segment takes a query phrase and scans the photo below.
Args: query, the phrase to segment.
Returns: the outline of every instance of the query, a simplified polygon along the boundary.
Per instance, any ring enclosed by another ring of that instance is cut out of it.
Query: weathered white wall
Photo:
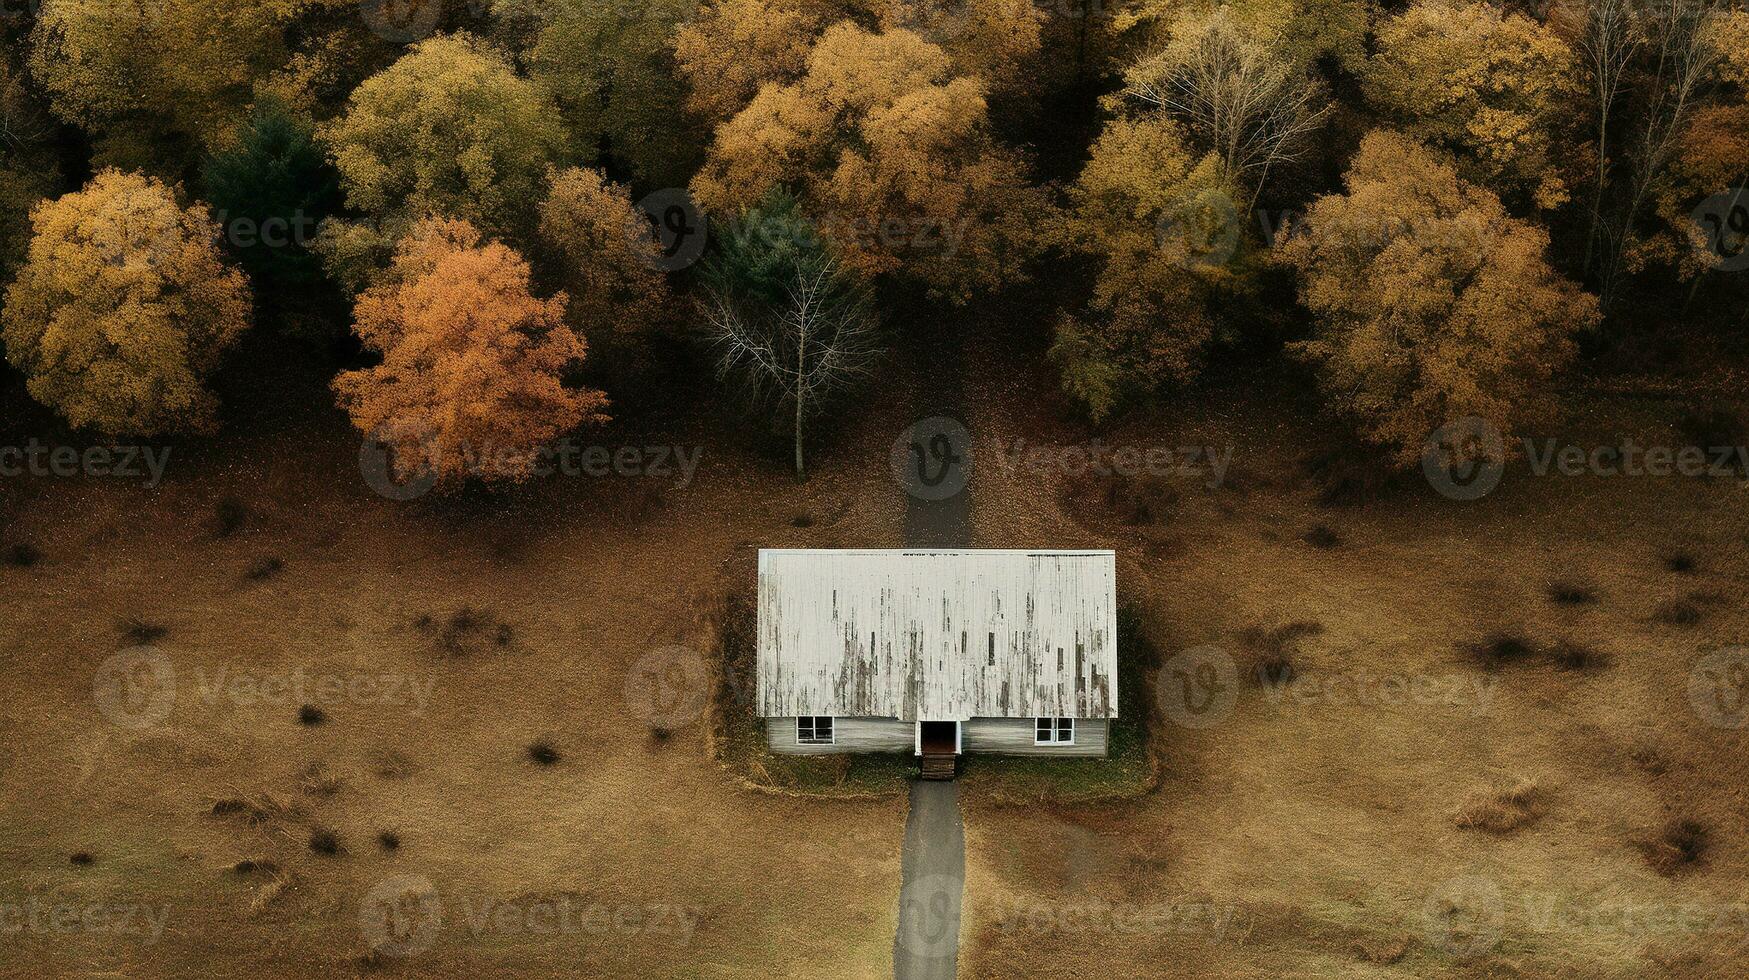
[[[1034,745],[1035,718],[973,718],[963,726],[962,747],[965,753],[993,753],[1047,756],[1106,756],[1108,740],[1108,721],[1104,719],[1076,719],[1073,745]]]
[[[829,745],[797,744],[797,719],[793,717],[766,718],[768,746],[775,754],[825,754],[867,752],[901,752],[910,753],[915,751],[914,724],[893,718],[838,717],[834,719],[836,743]]]
[[[1035,719],[976,718],[962,724],[962,748],[965,753],[973,752],[1047,756],[1103,756],[1107,754],[1108,722],[1104,719],[1077,719],[1074,745],[1033,745]],[[797,721],[793,716],[765,719],[768,745],[774,754],[834,754],[864,752],[896,752],[913,753],[915,749],[915,723],[896,719],[835,717],[836,743],[831,745],[803,745],[796,743]]]

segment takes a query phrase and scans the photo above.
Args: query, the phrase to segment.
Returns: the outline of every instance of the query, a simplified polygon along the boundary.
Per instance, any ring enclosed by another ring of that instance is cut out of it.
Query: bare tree
[[[1585,269],[1590,270],[1600,230],[1604,194],[1608,178],[1611,127],[1618,99],[1621,95],[1628,70],[1645,39],[1633,0],[1595,0],[1588,6],[1586,22],[1576,45],[1589,71],[1598,142],[1594,192],[1586,244]]]
[[[779,301],[737,286],[732,275],[713,275],[705,308],[709,337],[718,354],[719,376],[739,379],[756,401],[776,401],[793,406],[794,465],[798,477],[804,476],[804,423],[810,415],[821,410],[831,398],[867,379],[880,355],[877,321],[865,290],[841,268],[837,261],[822,251],[790,256]]]
[[[1236,25],[1224,5],[1203,19],[1181,21],[1174,27],[1175,37],[1127,71],[1125,94],[1143,103],[1179,116],[1195,135],[1209,143],[1220,159],[1224,178],[1236,187],[1251,184],[1253,204],[1272,167],[1297,160],[1329,111],[1320,86],[1304,71]]]
[[[1720,55],[1708,36],[1720,9],[1717,0],[1657,0],[1648,14],[1650,56],[1642,113],[1628,149],[1628,184],[1615,228],[1610,234],[1609,249],[1602,280],[1601,295],[1606,311],[1618,293],[1626,253],[1632,244],[1635,224],[1678,150],[1692,116],[1701,104]]]

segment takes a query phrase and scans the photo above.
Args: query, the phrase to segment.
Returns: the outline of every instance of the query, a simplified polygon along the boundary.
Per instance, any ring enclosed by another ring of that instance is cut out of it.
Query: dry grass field
[[[707,448],[693,486],[650,500],[640,480],[561,480],[525,491],[507,511],[462,502],[395,504],[372,495],[354,469],[357,448],[338,427],[294,458],[248,448],[171,473],[160,489],[60,482],[12,497],[3,543],[28,542],[42,554],[31,567],[0,566],[0,909],[0,976],[317,976],[380,969],[404,976],[871,976],[891,967],[904,801],[799,801],[746,793],[704,757],[699,692],[683,663],[646,671],[650,651],[693,645],[694,613],[714,596],[730,557],[757,544],[897,543],[901,502],[865,485],[890,478],[849,452],[804,486]],[[174,698],[161,721],[136,729],[115,724],[94,697],[105,660],[145,639],[174,666]],[[375,936],[360,919],[388,887],[398,931]],[[894,427],[881,418],[845,438],[890,443]]]
[[[971,420],[980,438],[976,545],[1118,547],[1121,589],[1140,607],[1166,662],[1169,710],[1175,653],[1201,695],[1194,664],[1227,656],[1238,675],[1228,700],[1159,732],[1166,774],[1158,793],[1130,804],[1029,810],[973,804],[968,816],[968,916],[962,976],[1739,976],[1749,945],[1749,730],[1713,726],[1690,704],[1690,674],[1704,654],[1749,642],[1749,516],[1740,479],[1535,476],[1515,466],[1483,501],[1456,503],[1414,486],[1360,508],[1323,508],[1298,462],[1319,447],[1306,412],[1184,408],[1104,434],[1105,444],[1233,447],[1222,488],[1206,489],[1207,474],[1172,476],[1142,494],[1101,496],[1080,479],[989,462],[1013,437],[1068,446],[1084,439],[1037,407],[1030,378],[986,364],[973,388],[996,393]],[[1561,437],[1588,446],[1634,434],[1643,444],[1675,441],[1670,404],[1613,400],[1597,419],[1570,420]],[[1263,663],[1266,683],[1248,678]]]
[[[884,466],[906,393],[896,392],[846,430],[803,487],[743,452],[706,453],[693,486],[654,495],[638,481],[557,481],[497,502],[388,503],[364,488],[338,425],[291,457],[272,433],[193,460],[153,492],[118,482],[11,487],[0,544],[31,543],[41,560],[0,566],[0,872],[2,976],[449,976],[875,977],[890,973],[904,799],[811,799],[751,792],[706,755],[702,725],[680,712],[652,727],[645,700],[685,703],[692,678],[683,670],[647,690],[650,652],[702,644],[696,620],[755,546],[897,546],[903,503]],[[1165,664],[1166,704],[1183,651],[1220,651],[1238,671],[1231,702],[1199,729],[1162,717],[1153,730],[1165,773],[1156,792],[1117,804],[1015,805],[966,782],[967,890],[962,976],[1730,976],[1749,949],[1749,808],[1744,731],[1709,726],[1690,705],[1688,681],[1697,657],[1748,638],[1749,519],[1736,481],[1531,477],[1515,468],[1486,500],[1460,505],[1413,487],[1360,508],[1323,508],[1298,462],[1316,442],[1304,415],[1180,407],[1118,425],[1106,444],[1233,446],[1222,486],[1199,489],[1197,476],[1119,493],[1001,463],[1001,445],[1084,442],[1013,366],[975,365],[976,545],[1118,548],[1122,585]],[[100,706],[106,660],[145,640],[174,666],[175,697],[162,721],[130,729]],[[1607,418],[1574,421],[1566,437],[1605,440],[1618,428],[1669,440],[1669,406],[1621,401]]]

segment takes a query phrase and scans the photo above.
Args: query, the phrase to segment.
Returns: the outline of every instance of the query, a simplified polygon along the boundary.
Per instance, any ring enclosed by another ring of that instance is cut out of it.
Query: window
[[[1074,719],[1065,717],[1040,717],[1035,719],[1035,744],[1042,745],[1054,744],[1067,745],[1074,745]]]
[[[833,716],[803,716],[798,718],[797,740],[798,744],[816,744],[825,745],[834,744],[834,735]]]

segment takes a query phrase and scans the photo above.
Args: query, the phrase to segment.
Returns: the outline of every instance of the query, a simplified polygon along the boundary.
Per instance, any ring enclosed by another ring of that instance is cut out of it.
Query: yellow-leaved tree
[[[1573,50],[1554,31],[1518,13],[1504,13],[1494,4],[1464,0],[1417,0],[1410,8],[1378,25],[1377,49],[1367,69],[1364,84],[1367,97],[1390,117],[1401,132],[1457,155],[1464,176],[1503,195],[1527,197],[1537,208],[1549,209],[1566,203],[1583,168],[1581,156],[1573,151],[1575,106],[1583,94]]]
[[[152,436],[170,432],[208,430],[215,421],[216,401],[204,382],[250,322],[251,300],[245,276],[224,261],[217,246],[219,230],[204,206],[181,207],[169,186],[143,175],[108,170],[98,173],[83,189],[38,205],[31,214],[33,233],[22,268],[7,292],[3,320],[7,357],[26,377],[31,396],[62,414],[73,426],[112,435]]]
[[[444,35],[418,43],[390,67],[366,80],[351,96],[345,113],[317,130],[340,173],[348,205],[371,215],[391,236],[428,214],[466,219],[491,234],[515,236],[532,232],[534,205],[543,196],[546,170],[561,156],[567,141],[552,96],[542,87],[522,77],[492,47],[465,35]]]
[[[252,85],[283,65],[289,55],[283,39],[300,14],[312,8],[348,6],[336,0],[149,0],[43,0],[32,37],[31,74],[43,87],[56,114],[94,137],[98,164],[173,172],[178,164],[227,140],[251,97]]]
[[[1167,115],[1154,115],[1137,119],[1118,119],[1107,125],[1071,193],[1072,205],[1064,221],[1065,245],[1099,261],[1099,273],[1087,311],[1060,320],[1050,355],[1062,374],[1064,388],[1096,422],[1106,417],[1126,395],[1193,378],[1214,332],[1208,305],[1212,292],[1232,278],[1228,263],[1242,232],[1215,153],[1198,158],[1187,147],[1183,129]]]
[[[829,28],[809,55],[806,73],[794,84],[766,84],[744,110],[718,128],[706,164],[691,184],[694,196],[706,209],[740,215],[777,188],[791,187],[849,270],[862,276],[901,275],[926,284],[935,295],[963,303],[977,290],[995,288],[1015,278],[1034,243],[1031,225],[1041,206],[1017,155],[998,144],[990,130],[983,82],[954,75],[948,54],[907,29],[875,34],[846,21]]]
[[[1407,467],[1421,460],[1430,438],[1440,427],[1464,418],[1480,418],[1506,437],[1549,407],[1551,381],[1571,361],[1575,334],[1598,323],[1598,300],[1552,270],[1545,258],[1550,238],[1544,229],[1507,213],[1497,196],[1462,179],[1449,159],[1401,134],[1376,130],[1365,138],[1345,178],[1346,193],[1320,197],[1308,210],[1302,230],[1285,244],[1282,257],[1300,271],[1300,299],[1315,317],[1314,339],[1294,345],[1295,353],[1317,366],[1330,408],[1354,420],[1364,440],[1387,451],[1396,465]],[[1478,445],[1453,446],[1449,463],[1464,463]]]
[[[1305,69],[1327,57],[1349,72],[1359,73],[1365,64],[1367,36],[1378,6],[1371,0],[1135,0],[1115,5],[1114,27],[1121,32],[1138,28],[1169,37],[1179,24],[1202,21],[1217,14],[1228,19],[1247,37],[1276,50],[1297,69]]]
[[[366,348],[382,355],[379,366],[341,373],[332,383],[339,403],[359,429],[389,447],[398,477],[429,475],[444,483],[472,476],[485,480],[519,480],[531,475],[542,446],[580,423],[605,421],[606,396],[600,391],[566,386],[560,374],[583,359],[586,344],[564,323],[565,294],[542,300],[531,295],[529,266],[514,250],[497,241],[485,242],[471,223],[450,219],[427,219],[417,223],[398,246],[389,271],[357,298],[354,329]]]
[[[903,29],[942,49],[956,74],[977,78],[989,90],[1026,89],[1031,81],[1028,71],[1040,49],[1044,11],[1030,0],[709,0],[675,33],[675,55],[690,87],[689,105],[708,121],[719,124],[744,109],[764,85],[794,83],[806,72],[809,53],[830,26],[871,24],[883,33]]]

